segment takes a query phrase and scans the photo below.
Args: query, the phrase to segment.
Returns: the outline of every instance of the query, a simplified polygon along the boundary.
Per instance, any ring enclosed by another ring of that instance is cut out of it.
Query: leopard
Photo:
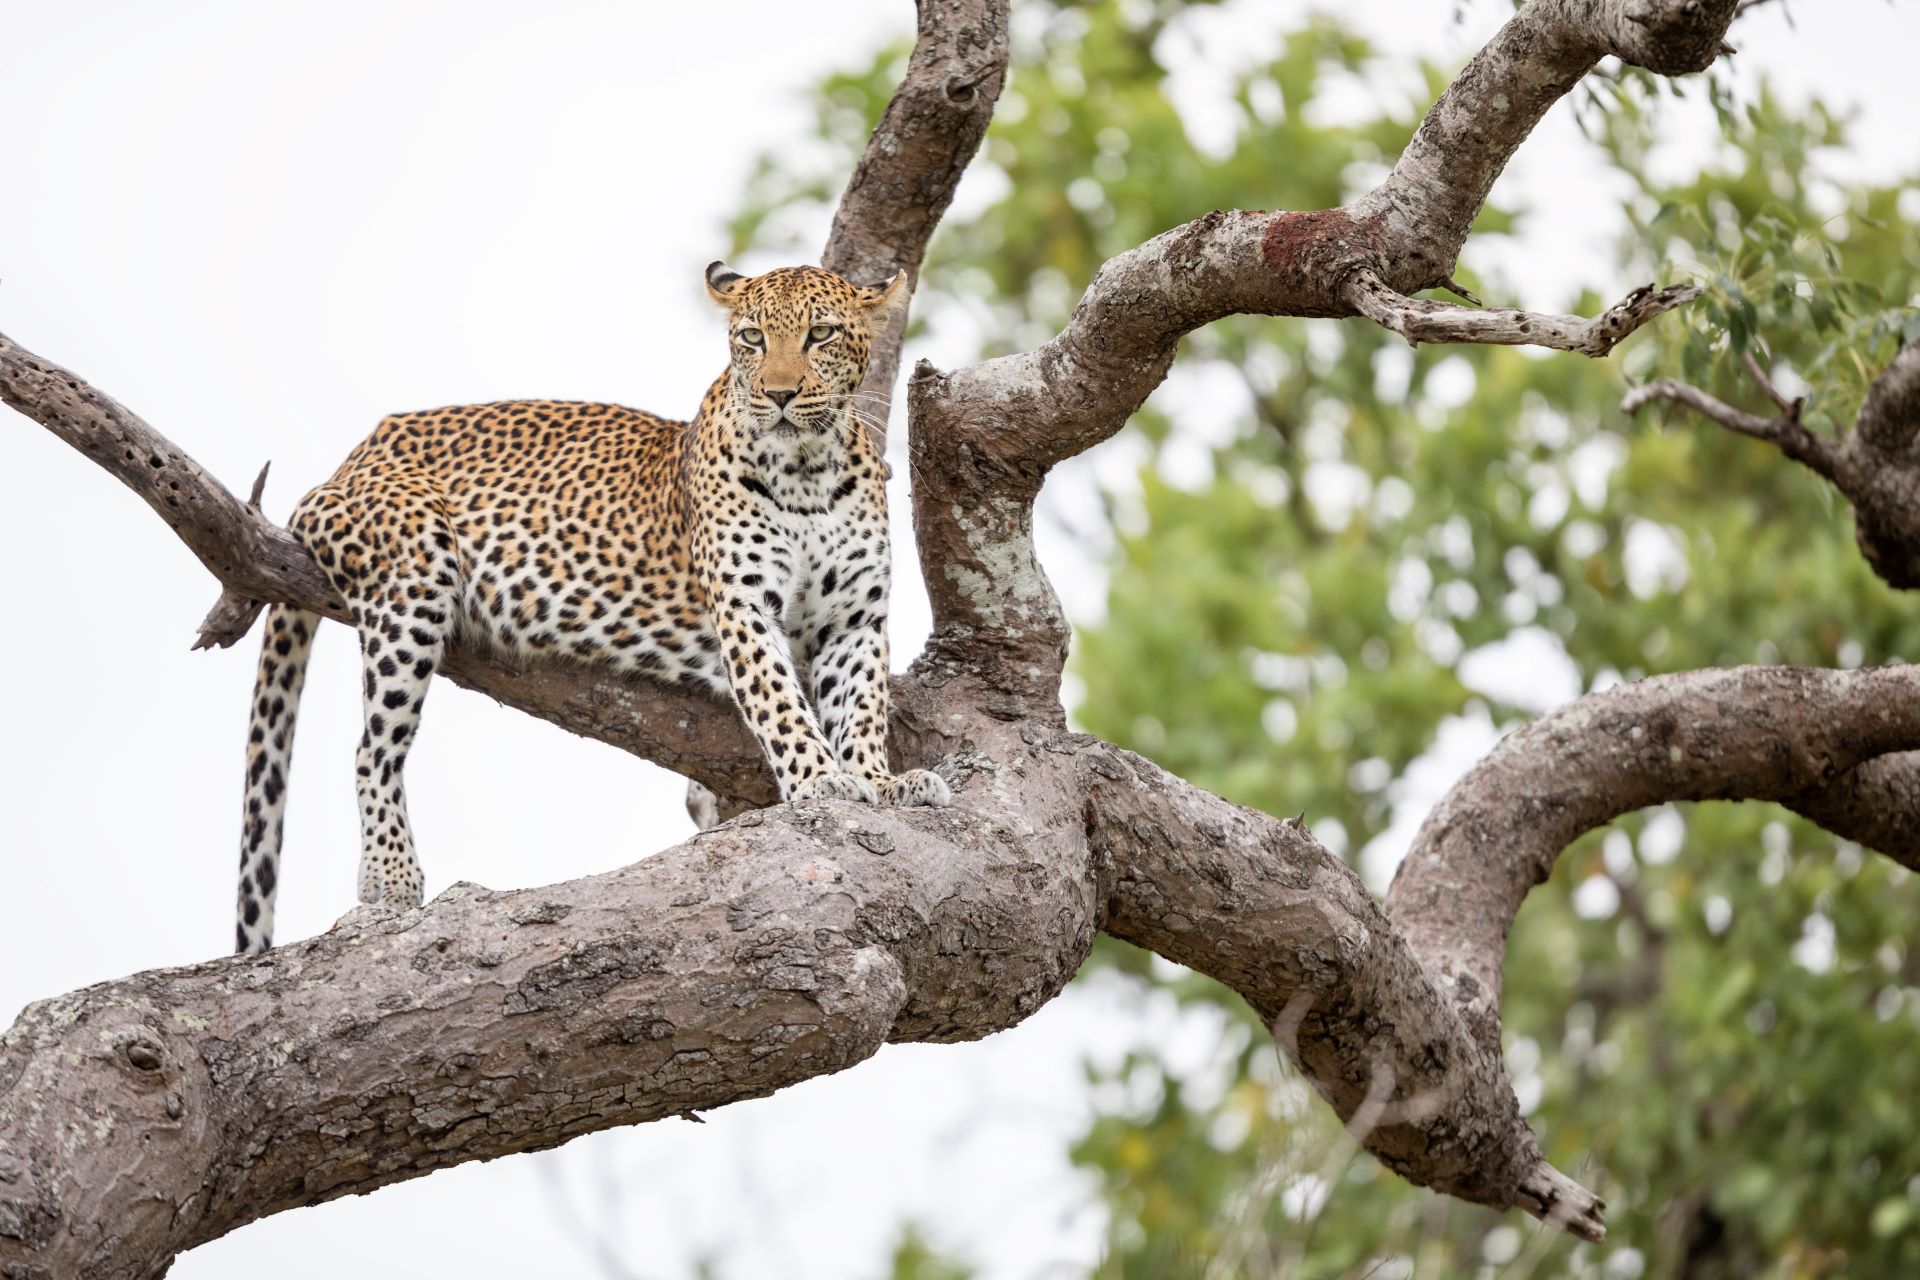
[[[431,680],[454,644],[471,645],[514,663],[564,659],[731,699],[776,778],[781,802],[943,807],[953,803],[949,783],[932,769],[889,772],[889,551],[886,462],[859,404],[875,341],[908,298],[906,272],[881,285],[859,285],[819,266],[784,267],[749,277],[715,261],[705,271],[706,292],[725,314],[729,360],[688,422],[606,403],[523,399],[388,415],[327,480],[300,499],[287,526],[344,602],[360,644],[363,726],[354,762],[360,833],[359,903],[396,912],[421,906],[425,882],[408,815],[403,776]],[[250,709],[235,951],[255,955],[271,947],[295,721],[321,614],[283,602],[268,608]]]

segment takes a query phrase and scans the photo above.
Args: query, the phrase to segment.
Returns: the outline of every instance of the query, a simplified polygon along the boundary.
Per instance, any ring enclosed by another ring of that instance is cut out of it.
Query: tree
[[[1599,1201],[1545,1161],[1500,1063],[1499,962],[1518,902],[1581,831],[1645,803],[1705,796],[1774,798],[1910,864],[1904,797],[1914,732],[1904,671],[1709,670],[1617,686],[1521,731],[1448,797],[1383,906],[1304,826],[1240,808],[1121,748],[1066,730],[1058,694],[1068,632],[1031,545],[1033,501],[1049,468],[1115,433],[1165,375],[1183,335],[1230,315],[1363,316],[1414,341],[1532,343],[1598,355],[1698,289],[1641,290],[1590,321],[1414,299],[1449,276],[1494,178],[1539,117],[1607,53],[1659,76],[1701,71],[1717,57],[1734,2],[1616,5],[1534,0],[1444,93],[1383,183],[1352,204],[1306,212],[1212,213],[1108,259],[1062,332],[1034,350],[909,380],[913,503],[936,635],[899,688],[895,733],[903,763],[941,763],[959,793],[955,811],[916,814],[836,805],[763,808],[771,788],[744,732],[708,704],[565,667],[513,672],[480,653],[461,653],[448,671],[504,701],[683,771],[715,791],[733,822],[611,876],[508,895],[461,884],[416,914],[362,918],[259,959],[152,972],[33,1005],[0,1043],[0,1258],[14,1274],[153,1275],[178,1252],[270,1212],[613,1126],[718,1105],[857,1062],[887,1039],[963,1040],[1015,1023],[1060,988],[1103,930],[1219,979],[1243,997],[1332,1109],[1385,1165],[1413,1181],[1495,1208],[1521,1207],[1586,1239],[1601,1233]],[[919,44],[840,204],[824,263],[858,279],[914,268],[990,116],[1006,62],[1004,4],[924,4]],[[236,639],[262,599],[338,612],[305,553],[139,419],[74,376],[0,338],[0,393],[139,491],[224,583],[206,639]],[[1910,349],[1876,383],[1849,444],[1904,440],[1916,375]],[[1864,484],[1835,477],[1871,526],[1898,544],[1897,507]]]
[[[1118,527],[1103,618],[1075,630],[1076,723],[1235,800],[1281,814],[1306,809],[1319,835],[1385,886],[1380,850],[1412,835],[1404,778],[1437,739],[1517,717],[1619,678],[1745,661],[1877,666],[1915,649],[1909,616],[1855,549],[1853,522],[1823,484],[1749,441],[1623,419],[1621,362],[1543,361],[1489,346],[1405,348],[1375,327],[1237,319],[1192,334],[1181,366],[1215,394],[1199,413],[1181,387],[1163,385],[1134,418],[1139,471],[1104,494]],[[1553,1158],[1588,1161],[1620,1226],[1602,1252],[1529,1244],[1514,1270],[1556,1277],[1643,1266],[1654,1276],[1904,1272],[1914,1267],[1914,1138],[1897,1116],[1913,1034],[1905,872],[1774,806],[1665,808],[1579,840],[1515,926],[1502,1000],[1517,1082]],[[1011,77],[1022,110],[1002,113],[985,144],[998,198],[937,241],[919,310],[988,313],[990,335],[1057,328],[1072,302],[1059,286],[1196,204],[1226,203],[1258,173],[1278,203],[1299,208],[1342,201],[1356,156],[1397,154],[1419,119],[1388,96],[1375,119],[1328,126],[1312,110],[1324,87],[1379,61],[1348,27],[1323,18],[1219,90],[1238,109],[1236,132],[1203,154],[1188,143],[1158,54],[1191,16],[1184,6],[1030,5]],[[1672,118],[1649,79],[1590,79],[1586,117],[1603,163],[1635,191],[1621,264],[1639,278],[1690,269],[1708,294],[1622,353],[1630,380],[1675,370],[1738,401],[1767,403],[1746,359],[1808,382],[1807,437],[1765,415],[1721,414],[1735,429],[1776,437],[1837,474],[1828,439],[1855,416],[1870,376],[1920,331],[1917,210],[1901,188],[1836,181],[1828,158],[1853,142],[1840,115],[1817,103],[1794,110],[1763,85],[1747,102],[1716,81],[1690,83],[1719,110],[1729,158],[1680,181],[1647,180],[1643,157]],[[1263,1029],[1232,994],[1103,938],[1092,962],[1235,1018],[1217,1055],[1192,1082],[1153,1053],[1134,1054],[1095,1096],[1113,1098],[1074,1152],[1099,1179],[1111,1220],[1105,1275],[1271,1275],[1452,1274],[1508,1258],[1522,1238],[1495,1216],[1424,1196],[1345,1156],[1344,1136],[1299,1080],[1275,1079]],[[822,137],[845,152],[897,73],[889,50],[866,70],[822,83]],[[768,164],[741,232],[764,239],[756,212],[826,195],[820,177]],[[1551,697],[1489,669],[1530,650],[1557,655]],[[1306,492],[1324,471],[1344,481],[1336,502]],[[1466,267],[1460,276],[1484,294],[1515,291]],[[1706,403],[1657,380],[1632,393]],[[1479,229],[1507,230],[1516,211],[1487,208]],[[1217,389],[1245,383],[1244,408]]]

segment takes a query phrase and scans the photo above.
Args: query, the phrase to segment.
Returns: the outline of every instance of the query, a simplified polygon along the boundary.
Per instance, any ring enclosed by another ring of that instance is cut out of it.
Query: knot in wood
[[[153,1073],[161,1071],[165,1064],[165,1050],[157,1034],[146,1028],[140,1027],[123,1030],[115,1035],[114,1042],[119,1058],[127,1065],[142,1073]]]

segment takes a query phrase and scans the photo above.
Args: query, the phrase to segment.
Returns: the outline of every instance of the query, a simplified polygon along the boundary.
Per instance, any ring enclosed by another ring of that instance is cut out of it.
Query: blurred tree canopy
[[[1595,192],[1628,189],[1615,262],[1595,261],[1595,282],[1696,279],[1708,295],[1646,329],[1609,362],[1500,347],[1409,347],[1370,323],[1233,318],[1192,335],[1173,377],[1114,444],[1137,469],[1076,469],[1055,483],[1096,486],[1110,523],[1106,611],[1075,634],[1076,722],[1234,800],[1307,821],[1381,890],[1435,788],[1507,727],[1575,693],[1658,672],[1753,662],[1855,667],[1920,656],[1920,615],[1861,561],[1843,501],[1771,448],[1694,420],[1624,419],[1617,408],[1627,382],[1672,373],[1743,405],[1765,406],[1738,360],[1749,348],[1809,396],[1806,421],[1819,430],[1850,422],[1869,377],[1920,330],[1920,188],[1854,186],[1830,176],[1847,127],[1833,112],[1701,80],[1668,88],[1630,73],[1588,80],[1577,109],[1594,147]],[[1223,989],[1105,939],[1092,963],[1228,1015],[1213,1063],[1182,1075],[1151,1054],[1093,1081],[1097,1115],[1071,1154],[1095,1176],[1111,1218],[1101,1277],[1790,1277],[1920,1275],[1920,1133],[1911,1112],[1920,1019],[1919,887],[1901,870],[1769,805],[1682,806],[1629,817],[1575,845],[1521,912],[1506,966],[1507,1057],[1516,1087],[1554,1163],[1592,1180],[1610,1203],[1611,1236],[1598,1248],[1413,1188],[1374,1165],[1284,1066],[1256,1018]],[[1151,0],[1028,0],[1015,8],[1014,69],[976,173],[934,245],[915,308],[922,322],[977,336],[980,355],[1023,349],[1056,333],[1102,260],[1214,207],[1331,207],[1365,190],[1388,167],[1453,68],[1386,66],[1335,16],[1306,20],[1270,62],[1215,76],[1213,110],[1233,123],[1199,145],[1168,70],[1200,5]],[[763,160],[734,233],[740,246],[794,247],[795,211],[832,199],[899,75],[904,46],[818,88],[817,154]],[[1727,143],[1684,181],[1655,181],[1648,160],[1680,95],[1712,103]],[[1484,246],[1520,225],[1521,211],[1488,207],[1461,278],[1492,302],[1598,311],[1612,296],[1557,299],[1472,270]],[[914,1237],[902,1245],[896,1275],[964,1276]]]

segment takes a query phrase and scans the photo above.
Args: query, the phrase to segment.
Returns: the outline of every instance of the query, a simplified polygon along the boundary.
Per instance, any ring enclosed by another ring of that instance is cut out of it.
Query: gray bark
[[[860,283],[879,283],[904,270],[916,278],[926,248],[988,126],[1003,83],[1008,56],[1007,6],[994,0],[918,0],[918,34],[905,76],[884,112],[838,203],[820,264]],[[877,343],[860,399],[869,428],[883,445],[889,403],[898,376],[900,344],[909,318],[907,308],[898,308],[883,341]]]
[[[1348,287],[1347,296],[1359,313],[1406,338],[1409,344],[1462,342],[1505,345],[1535,345],[1603,358],[1628,336],[1656,317],[1701,295],[1698,286],[1642,287],[1602,314],[1592,318],[1533,313],[1511,309],[1478,309],[1425,299],[1409,298],[1391,289],[1370,272],[1360,272]]]
[[[1219,978],[1271,1022],[1278,1045],[1382,1162],[1414,1181],[1491,1207],[1519,1207],[1590,1240],[1602,1234],[1599,1201],[1549,1166],[1521,1116],[1498,1054],[1497,974],[1506,921],[1566,839],[1626,806],[1696,795],[1771,795],[1841,827],[1859,797],[1912,793],[1897,771],[1920,750],[1920,727],[1887,713],[1878,673],[1697,673],[1702,689],[1649,682],[1528,731],[1573,770],[1505,748],[1451,798],[1384,907],[1303,826],[1231,805],[1115,747],[1067,731],[1058,693],[1069,629],[1031,546],[1033,503],[1050,466],[1111,436],[1166,373],[1182,334],[1231,313],[1366,315],[1445,340],[1512,340],[1523,312],[1478,323],[1403,296],[1445,282],[1487,188],[1544,111],[1609,52],[1666,74],[1701,69],[1716,55],[1734,0],[1531,0],[1459,77],[1381,188],[1345,210],[1211,213],[1106,263],[1065,332],[1035,351],[910,380],[913,509],[936,634],[895,690],[895,767],[938,765],[955,785],[953,810],[882,810],[837,803],[753,811],[630,868],[572,883],[506,894],[459,884],[414,913],[354,916],[325,935],[266,954],[138,975],[31,1006],[0,1042],[0,1277],[150,1277],[181,1251],[267,1214],[592,1131],[720,1105],[859,1062],[885,1041],[972,1039],[1017,1023],[1061,989],[1102,929]],[[1006,59],[1003,0],[923,0],[917,53],[842,202],[827,261],[857,278],[913,269],[990,115]],[[229,641],[256,600],[284,600],[338,615],[305,553],[135,416],[68,373],[0,338],[0,398],[53,429],[148,499],[225,587],[207,638]],[[689,774],[736,808],[774,799],[753,743],[722,705],[569,665],[515,671],[490,654],[461,650],[448,672],[506,703]],[[1657,759],[1632,730],[1678,698]],[[1790,746],[1795,717],[1820,717],[1823,757]],[[1600,795],[1576,775],[1602,759],[1617,790]],[[1582,322],[1561,318],[1537,331],[1563,338]],[[1695,697],[1721,698],[1703,730]]]

